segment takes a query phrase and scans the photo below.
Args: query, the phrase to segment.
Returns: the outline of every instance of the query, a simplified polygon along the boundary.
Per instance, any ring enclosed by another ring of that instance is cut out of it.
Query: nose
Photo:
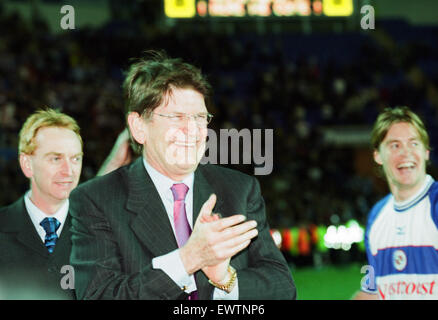
[[[186,120],[184,124],[184,132],[189,136],[196,136],[198,132],[198,126],[194,117],[192,116],[187,115],[186,118]]]
[[[400,155],[404,155],[407,156],[411,154],[413,150],[409,145],[407,145],[403,144],[400,148],[399,151]]]
[[[61,172],[66,176],[72,176],[73,174],[73,168],[72,164],[68,159],[64,159],[62,163]]]

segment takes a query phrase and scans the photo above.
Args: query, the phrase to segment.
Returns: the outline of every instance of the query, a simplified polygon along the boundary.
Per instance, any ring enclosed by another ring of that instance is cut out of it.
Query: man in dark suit
[[[61,285],[62,278],[72,276],[67,269],[61,267],[69,265],[71,246],[70,219],[68,215],[69,203],[68,198],[71,190],[78,185],[82,164],[82,141],[76,121],[67,115],[51,109],[38,111],[30,116],[23,125],[19,135],[19,163],[24,174],[30,181],[30,190],[13,204],[0,210],[0,298],[22,299],[69,299],[75,297],[73,287],[72,278],[66,279],[64,289]]]
[[[131,66],[124,84],[128,113],[127,121],[135,148],[143,155],[130,165],[85,183],[74,190],[71,195],[72,235],[73,246],[71,260],[76,276],[76,292],[79,299],[294,299],[296,295],[294,283],[285,260],[271,238],[266,220],[264,203],[257,179],[239,172],[213,165],[198,166],[205,149],[208,122],[212,119],[205,104],[211,88],[198,69],[178,59],[170,59],[156,52],[150,59],[143,59]]]

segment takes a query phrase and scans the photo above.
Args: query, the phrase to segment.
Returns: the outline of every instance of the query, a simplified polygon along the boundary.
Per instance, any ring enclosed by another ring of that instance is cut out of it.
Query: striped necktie
[[[51,218],[46,218],[41,221],[40,224],[44,229],[46,233],[45,238],[45,245],[51,254],[54,250],[55,245],[58,238],[56,232],[60,226],[61,223],[55,218],[49,217]]]

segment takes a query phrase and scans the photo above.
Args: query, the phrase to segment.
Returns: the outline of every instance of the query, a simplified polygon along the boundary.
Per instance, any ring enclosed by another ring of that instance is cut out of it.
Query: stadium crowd
[[[180,57],[200,67],[214,87],[214,99],[210,110],[215,116],[210,126],[214,129],[227,128],[274,129],[274,167],[271,175],[259,176],[271,227],[282,228],[294,225],[329,224],[354,218],[364,224],[370,207],[388,190],[377,188],[372,177],[358,174],[355,167],[356,147],[331,145],[325,142],[323,127],[348,125],[370,126],[379,111],[388,106],[407,105],[424,117],[431,134],[432,146],[437,146],[438,94],[437,50],[438,28],[418,29],[399,22],[409,33],[410,37],[398,37],[399,28],[389,22],[381,31],[316,34],[305,35],[299,34],[217,33],[207,28],[191,29],[190,33],[181,28],[166,30],[156,26],[114,21],[98,29],[85,28],[57,34],[50,31],[46,23],[36,17],[30,24],[19,15],[0,11],[0,41],[0,202],[2,206],[12,203],[28,188],[27,181],[20,171],[17,160],[17,141],[18,131],[25,118],[36,109],[46,106],[60,109],[78,120],[85,145],[85,156],[81,182],[93,177],[109,152],[118,134],[123,130],[124,106],[121,87],[123,73],[131,58],[138,57],[146,49],[165,49],[171,57]],[[253,165],[228,165],[252,175]],[[438,159],[433,151],[430,170],[434,174]]]

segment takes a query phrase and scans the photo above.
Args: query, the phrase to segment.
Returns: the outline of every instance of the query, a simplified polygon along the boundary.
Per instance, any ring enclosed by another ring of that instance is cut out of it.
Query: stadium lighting
[[[271,235],[274,241],[275,245],[279,248],[281,248],[282,242],[282,238],[281,233],[277,230],[273,229],[275,230],[271,230]]]
[[[350,250],[353,243],[359,243],[363,241],[364,237],[364,228],[360,226],[358,222],[354,220],[350,220],[346,225],[341,225],[337,227],[333,225],[329,226],[325,235],[324,236],[324,243],[327,248],[336,249],[341,249],[346,251]]]

